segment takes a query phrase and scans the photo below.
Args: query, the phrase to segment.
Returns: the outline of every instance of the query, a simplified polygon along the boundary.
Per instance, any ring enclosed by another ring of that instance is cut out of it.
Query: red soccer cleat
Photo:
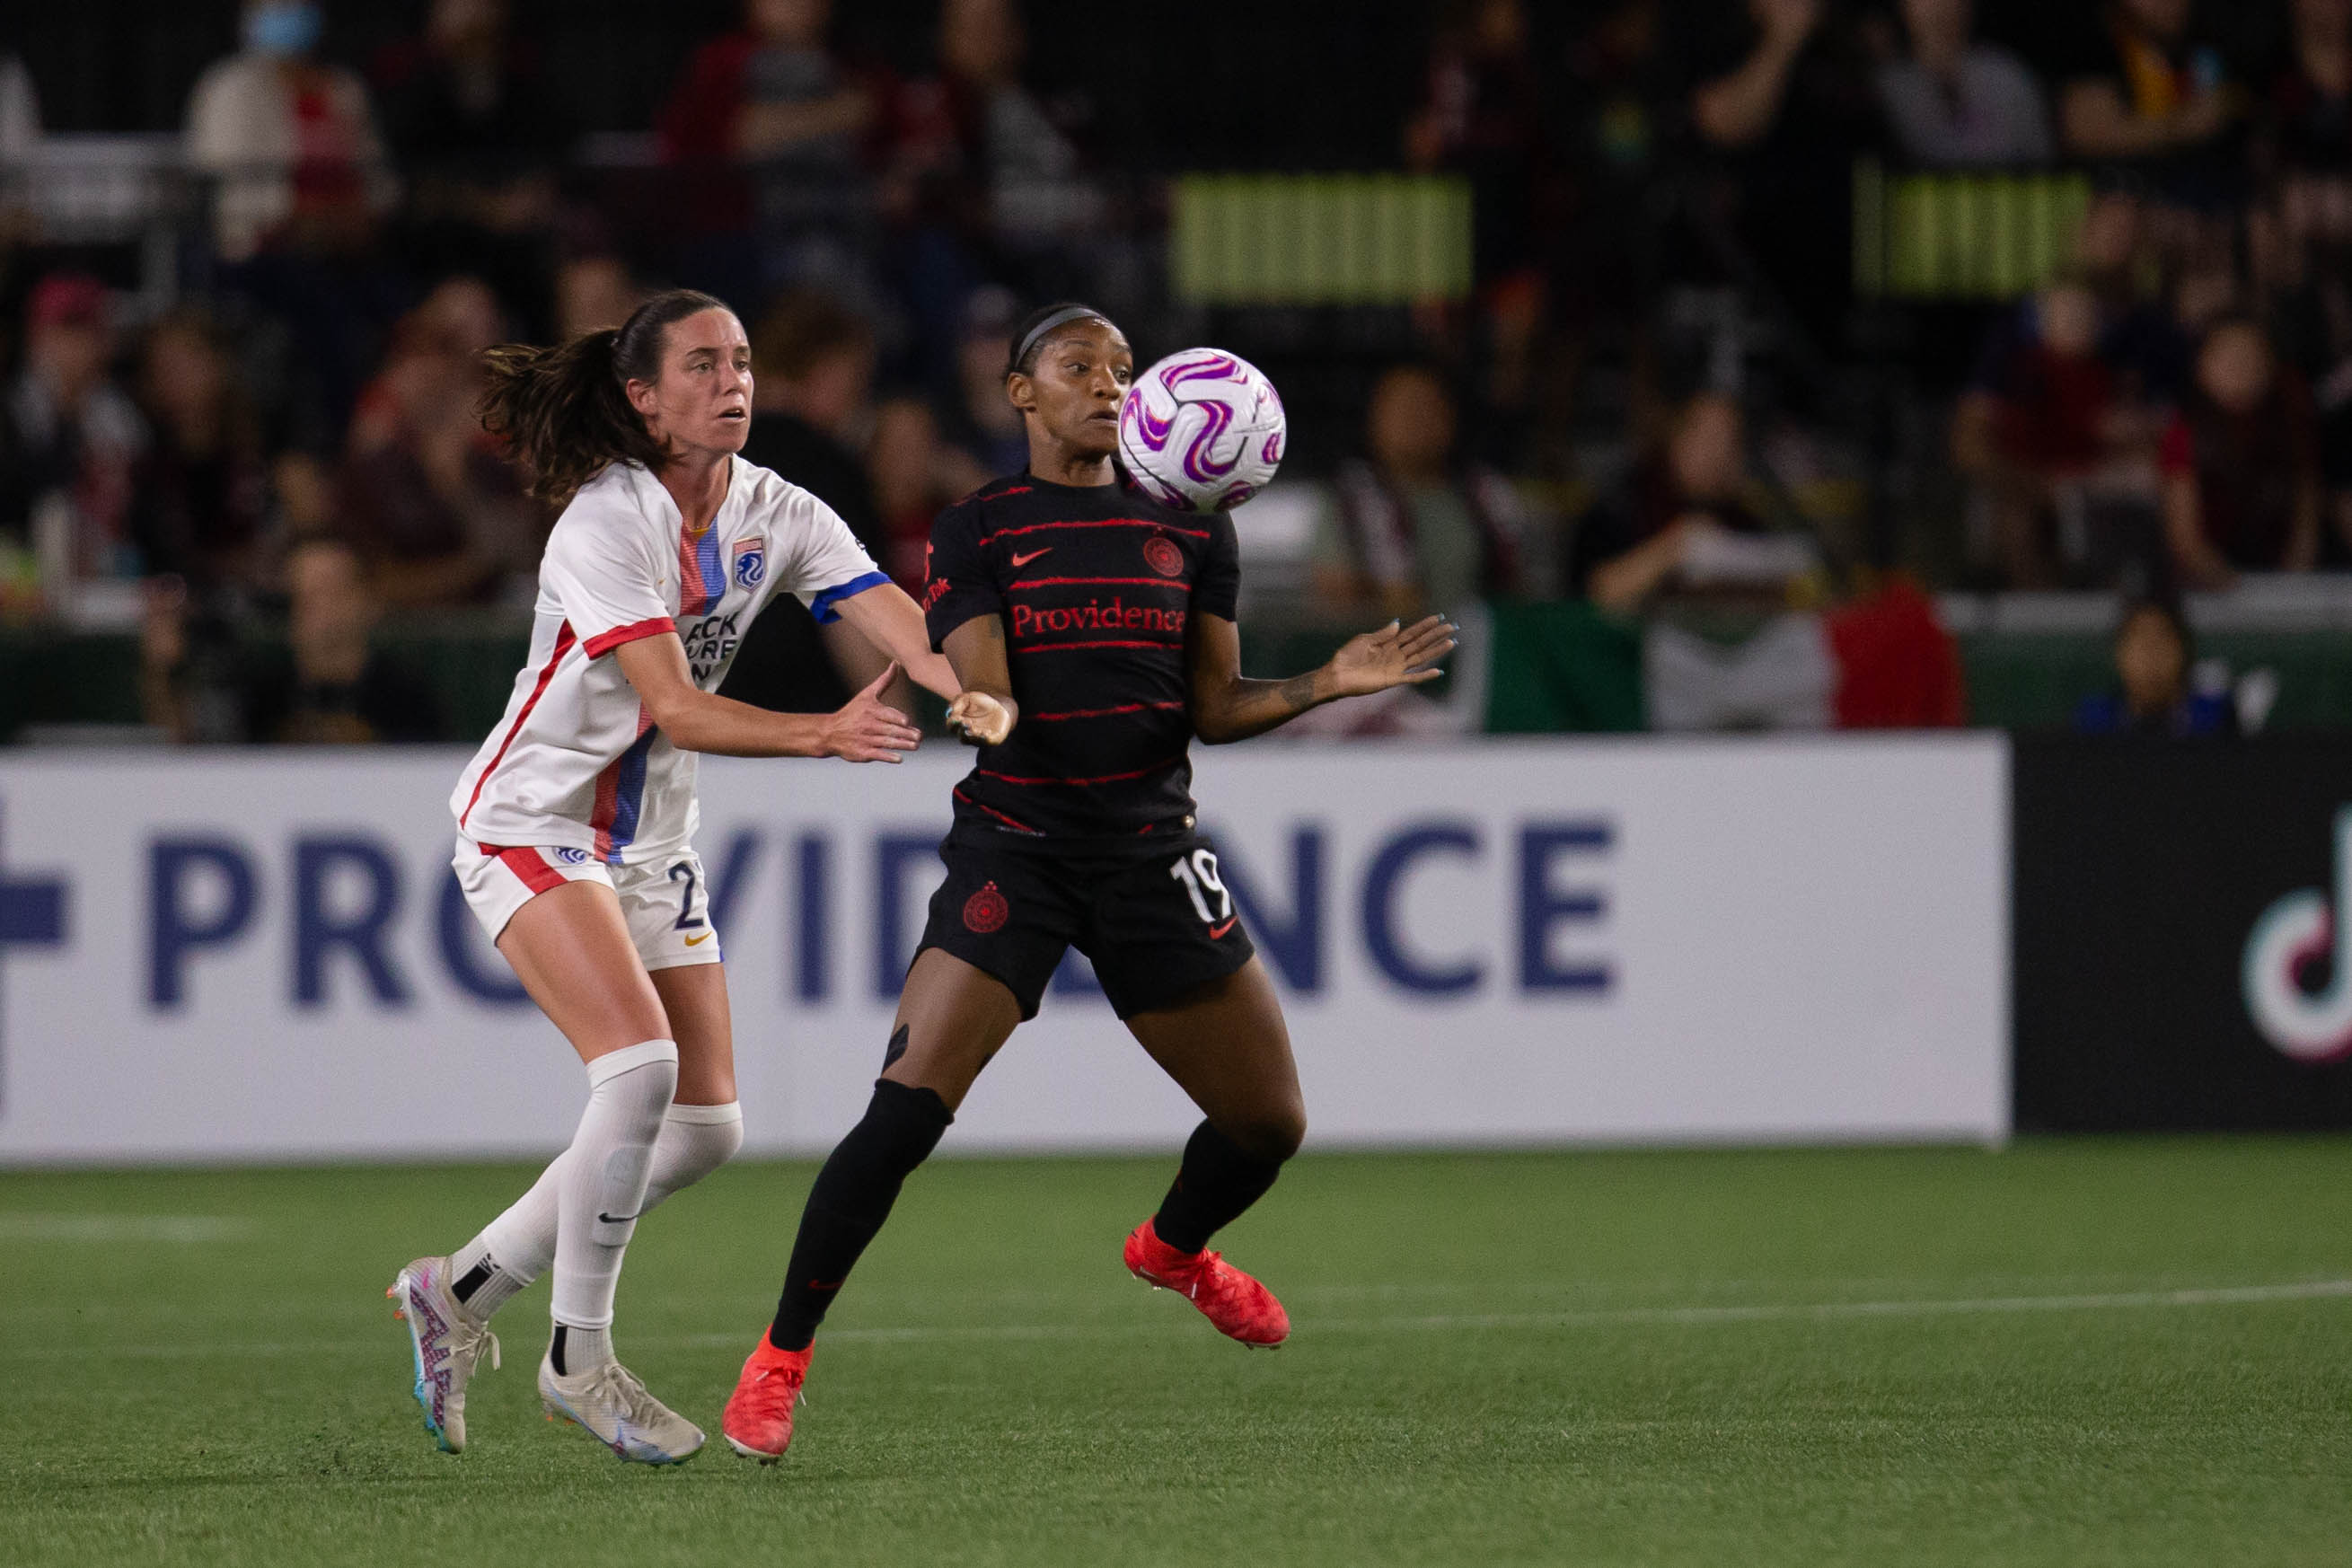
[[[757,1347],[746,1360],[738,1384],[722,1415],[722,1435],[737,1454],[772,1465],[780,1459],[792,1440],[794,1415],[813,1353],[813,1345],[795,1351],[776,1350],[763,1331]]]
[[[1249,1346],[1268,1348],[1281,1344],[1290,1332],[1287,1314],[1270,1290],[1252,1276],[1224,1261],[1217,1252],[1184,1253],[1160,1239],[1150,1218],[1129,1234],[1124,1247],[1124,1261],[1135,1277],[1153,1286],[1176,1291],[1187,1298],[1223,1334]]]

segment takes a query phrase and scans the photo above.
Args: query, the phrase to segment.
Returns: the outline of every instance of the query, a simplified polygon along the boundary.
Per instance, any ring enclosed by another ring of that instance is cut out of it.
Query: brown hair
[[[484,352],[488,384],[478,405],[483,428],[509,443],[511,455],[530,470],[530,494],[559,508],[612,462],[635,461],[657,471],[668,456],[627,399],[626,383],[657,380],[667,326],[705,310],[731,309],[713,295],[680,289],[656,295],[638,307],[621,327],[587,332],[556,347],[503,343]]]

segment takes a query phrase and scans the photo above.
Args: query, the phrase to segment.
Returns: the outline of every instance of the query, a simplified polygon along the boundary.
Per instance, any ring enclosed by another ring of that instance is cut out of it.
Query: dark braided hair
[[[635,461],[657,471],[668,457],[626,396],[626,383],[658,379],[667,327],[707,310],[730,310],[721,300],[699,291],[678,289],[660,293],[639,306],[621,327],[587,332],[556,347],[503,343],[483,353],[489,381],[477,410],[484,428],[509,443],[511,454],[531,471],[530,493],[559,508],[613,461]]]

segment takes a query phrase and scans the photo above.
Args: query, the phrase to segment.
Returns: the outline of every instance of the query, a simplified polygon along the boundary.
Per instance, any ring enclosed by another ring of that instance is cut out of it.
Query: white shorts
[[[721,962],[721,945],[710,920],[708,882],[698,855],[689,847],[649,863],[609,867],[578,847],[487,847],[460,836],[452,863],[469,907],[494,942],[519,910],[532,898],[570,881],[594,880],[614,889],[635,949],[647,971]]]

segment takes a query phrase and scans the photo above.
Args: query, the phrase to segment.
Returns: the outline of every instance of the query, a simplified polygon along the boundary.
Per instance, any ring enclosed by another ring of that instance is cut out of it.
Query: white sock
[[[462,1304],[474,1318],[484,1321],[547,1270],[554,1259],[558,1232],[558,1191],[569,1149],[550,1164],[531,1188],[453,1257],[453,1278],[462,1281],[477,1266],[488,1264],[489,1273]],[[717,1105],[673,1104],[666,1114],[655,1147],[646,1195],[638,1212],[642,1216],[675,1193],[715,1172],[740,1150],[743,1138],[740,1101]]]
[[[718,1105],[673,1104],[666,1115],[656,1145],[642,1213],[648,1212],[675,1193],[691,1185],[720,1168],[739,1152],[744,1140],[740,1100]]]
[[[576,1329],[609,1329],[622,1261],[645,1198],[655,1142],[677,1087],[677,1054],[674,1041],[649,1040],[596,1058],[587,1065],[590,1098],[556,1180],[558,1220],[551,1314],[556,1324]]]

